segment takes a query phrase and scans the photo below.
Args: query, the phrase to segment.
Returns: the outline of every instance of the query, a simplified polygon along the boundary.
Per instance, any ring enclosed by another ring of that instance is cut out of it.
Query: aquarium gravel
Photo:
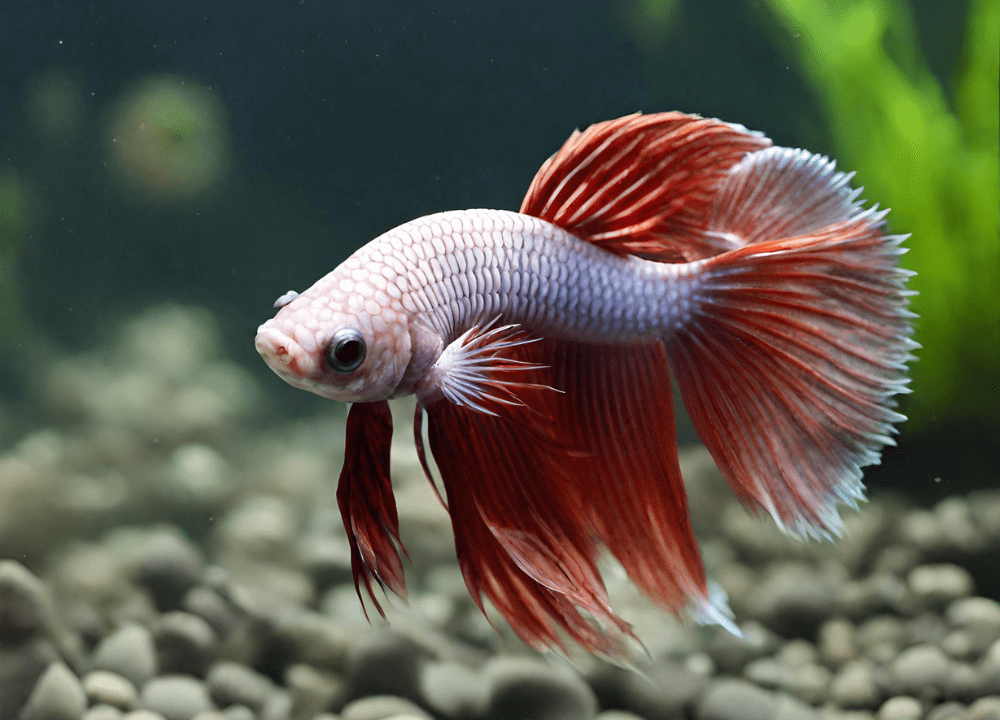
[[[642,640],[630,669],[582,655],[544,657],[526,647],[494,616],[494,629],[469,598],[455,560],[448,516],[426,485],[405,427],[397,431],[392,464],[411,593],[408,604],[386,599],[387,621],[361,606],[353,586],[348,545],[333,496],[341,457],[343,418],[333,405],[297,421],[275,425],[271,390],[221,352],[210,316],[200,310],[164,306],[128,322],[113,342],[88,354],[54,358],[38,370],[44,394],[31,431],[0,455],[0,648],[0,717],[4,720],[411,720],[427,718],[482,720],[798,720],[983,720],[1000,717],[1000,616],[995,569],[1000,542],[1000,490],[981,490],[924,508],[885,491],[845,518],[849,534],[837,544],[795,542],[730,499],[705,449],[691,445],[681,455],[694,521],[710,576],[726,591],[744,637],[677,621],[650,604],[610,565],[606,573],[613,604]],[[403,405],[395,420],[404,427],[410,408]]]

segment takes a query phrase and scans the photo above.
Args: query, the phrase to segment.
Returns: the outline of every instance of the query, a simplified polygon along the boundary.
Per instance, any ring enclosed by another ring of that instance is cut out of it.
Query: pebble
[[[743,637],[738,637],[726,632],[716,632],[708,644],[705,650],[721,672],[736,674],[741,673],[746,664],[755,659],[772,654],[780,647],[781,639],[773,632],[755,620],[744,622],[740,627]]]
[[[51,602],[47,591],[41,581],[23,565],[13,560],[1,560],[0,565],[0,646],[12,646],[20,644],[34,634],[50,634],[51,612]]]
[[[176,527],[169,526],[153,530],[140,546],[134,557],[137,582],[150,590],[160,611],[177,609],[186,593],[201,582],[204,573],[205,561],[201,551]]]
[[[210,699],[204,683],[193,677],[181,675],[164,675],[150,680],[142,689],[140,700],[140,708],[161,714],[165,720],[189,720],[199,713],[216,709]]]
[[[346,693],[346,682],[341,676],[326,672],[305,664],[294,664],[286,670],[284,679],[292,702],[292,716],[296,718],[312,718],[334,705],[342,704]]]
[[[971,575],[963,568],[953,564],[938,564],[934,565],[920,565],[911,570],[907,578],[907,584],[914,598],[921,608],[936,611],[944,609],[949,603],[969,595],[973,589],[973,581]]]
[[[218,637],[225,638],[239,622],[238,613],[228,601],[222,597],[216,589],[203,585],[191,589],[182,601],[182,609],[205,620],[212,628]]]
[[[830,699],[837,705],[846,709],[873,709],[878,706],[881,699],[881,693],[875,680],[875,667],[869,659],[860,659],[847,662],[831,681],[829,688]]]
[[[420,678],[420,694],[429,709],[446,718],[473,717],[479,715],[486,702],[486,682],[482,675],[462,663],[449,661],[430,661],[422,668]]]
[[[1000,638],[1000,603],[993,599],[984,597],[965,597],[954,601],[948,607],[945,614],[947,621],[954,627],[961,628],[968,631],[973,642],[973,647],[981,652],[996,640]]]
[[[416,701],[420,699],[420,679],[422,667],[429,657],[426,651],[412,640],[391,629],[377,629],[362,637],[347,653],[347,669],[348,697],[357,698],[373,695],[393,695]]]
[[[979,698],[969,706],[967,713],[966,720],[998,720],[1000,717],[1000,696],[992,696]]]
[[[954,702],[948,702],[936,706],[930,709],[923,720],[965,720],[966,707],[960,703]]]
[[[20,714],[20,720],[79,720],[87,706],[87,699],[79,680],[66,665],[60,662],[53,662],[40,677]]]
[[[94,652],[91,664],[92,669],[105,670],[116,673],[126,678],[137,688],[141,688],[156,675],[158,664],[155,646],[152,635],[147,628],[136,624],[126,624],[100,642]]]
[[[121,720],[124,715],[120,709],[106,704],[96,704],[85,711],[81,720]]]
[[[124,711],[135,709],[138,698],[138,693],[135,685],[126,678],[116,673],[100,670],[95,670],[86,674],[82,679],[82,686],[87,697],[91,703],[108,705]]]
[[[273,629],[275,639],[287,652],[289,664],[299,662],[341,671],[349,661],[348,654],[353,639],[340,626],[327,616],[307,610],[294,609],[283,613],[275,623]]]
[[[22,707],[43,672],[54,662],[59,659],[59,654],[51,641],[40,636],[13,647],[0,646],[0,718],[11,718],[16,716],[18,709]]]
[[[202,618],[190,613],[179,611],[173,611],[162,614],[155,624],[153,632],[158,652],[159,672],[165,674],[186,674],[203,676],[216,654],[218,643],[215,633],[210,625]]]
[[[387,720],[401,716],[415,720],[433,720],[433,718],[421,708],[410,700],[396,696],[388,695],[375,695],[349,702],[341,711],[341,720]]]
[[[271,694],[266,703],[257,716],[258,720],[292,720],[293,702],[290,693],[284,690],[277,690]]]
[[[920,720],[923,716],[923,707],[919,700],[913,697],[905,696],[898,696],[889,699],[884,702],[880,708],[876,716],[877,720]]]
[[[482,670],[487,684],[486,718],[529,718],[533,720],[586,720],[594,718],[598,711],[597,701],[593,691],[576,672],[562,669],[543,661],[529,657],[501,657],[489,660]]]
[[[255,712],[260,712],[275,689],[273,682],[267,677],[247,666],[233,662],[223,661],[213,665],[206,675],[205,682],[209,695],[218,706],[243,705]]]
[[[746,681],[725,679],[717,681],[711,685],[697,707],[696,716],[697,720],[773,720],[777,713],[777,700],[773,693],[764,690]]]
[[[673,720],[683,714],[701,698],[709,684],[709,678],[703,673],[694,671],[689,663],[661,662],[639,674],[633,671],[606,664],[602,664],[589,674],[587,680],[597,696],[600,707],[616,707],[633,712],[649,720]],[[702,662],[713,663],[708,657],[702,654]]]
[[[976,669],[978,678],[977,685],[983,695],[1000,695],[1000,640],[996,640],[985,652]]]
[[[941,649],[933,645],[921,644],[903,650],[892,663],[890,672],[893,682],[892,690],[897,694],[903,695],[939,697],[949,685],[950,671],[950,661]]]
[[[826,665],[835,669],[854,658],[857,651],[855,639],[855,628],[852,622],[840,617],[827,620],[819,627],[817,642],[820,657]]]
[[[752,591],[748,600],[748,606],[753,616],[782,637],[814,637],[818,626],[833,614],[836,608],[836,592],[827,580],[819,575],[811,568],[802,564],[787,563],[773,566],[765,579]]]

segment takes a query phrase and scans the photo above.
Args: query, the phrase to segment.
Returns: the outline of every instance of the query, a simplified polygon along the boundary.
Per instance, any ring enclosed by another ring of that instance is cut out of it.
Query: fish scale
[[[677,281],[690,269],[685,265],[670,265],[609,253],[547,222],[508,211],[474,209],[439,213],[406,223],[372,241],[357,254],[368,272],[385,276],[373,256],[388,257],[411,250],[416,261],[404,268],[384,266],[394,274],[388,281],[406,288],[400,301],[404,308],[420,311],[448,345],[471,324],[488,321],[501,314],[507,323],[526,323],[556,338],[614,343],[666,337],[684,315],[693,293],[693,285]],[[319,295],[340,281],[336,271],[315,286]],[[662,300],[669,295],[674,302],[667,303]],[[447,248],[440,241],[448,238]]]

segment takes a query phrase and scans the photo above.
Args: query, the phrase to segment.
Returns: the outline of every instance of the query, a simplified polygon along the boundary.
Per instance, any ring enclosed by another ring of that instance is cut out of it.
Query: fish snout
[[[291,375],[297,377],[302,377],[309,373],[314,364],[300,343],[292,336],[280,330],[269,322],[259,326],[255,339],[255,347],[270,368],[282,376]]]

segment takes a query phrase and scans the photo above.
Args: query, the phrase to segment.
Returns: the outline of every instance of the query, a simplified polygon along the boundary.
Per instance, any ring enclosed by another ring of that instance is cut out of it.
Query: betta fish
[[[412,220],[375,238],[303,293],[289,292],[274,305],[281,309],[258,329],[255,346],[268,365],[289,384],[350,405],[346,428],[346,455],[336,494],[350,543],[355,587],[364,587],[381,613],[372,585],[406,597],[398,523],[389,470],[392,424],[388,399],[416,396],[414,429],[418,456],[430,480],[424,426],[452,523],[460,570],[480,610],[489,601],[520,637],[533,646],[565,649],[567,638],[592,652],[616,658],[631,629],[612,609],[597,563],[604,552],[614,556],[640,590],[660,607],[738,631],[722,597],[710,589],[691,524],[679,465],[671,377],[677,384],[694,427],[737,496],[752,510],[764,510],[793,537],[833,538],[844,530],[837,506],[864,499],[861,467],[876,463],[900,421],[894,396],[907,391],[906,365],[915,347],[901,236],[885,232],[886,209],[865,208],[848,174],[822,155],[781,147],[739,125],[674,112],[621,117],[575,132],[536,174],[518,212],[483,209],[441,212]]]

